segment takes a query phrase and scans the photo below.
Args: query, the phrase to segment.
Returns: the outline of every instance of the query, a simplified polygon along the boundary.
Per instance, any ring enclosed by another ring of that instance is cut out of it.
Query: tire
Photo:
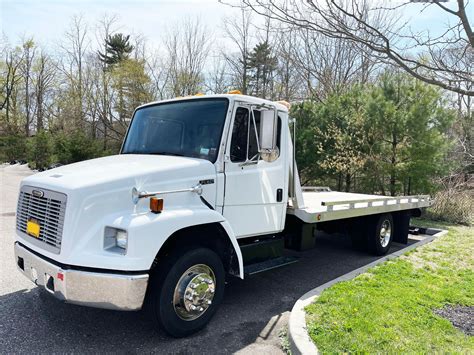
[[[368,238],[369,249],[372,253],[379,256],[387,254],[389,250],[393,240],[395,230],[393,220],[392,214],[381,214],[373,217],[372,222],[369,226],[369,240]]]
[[[155,325],[170,335],[178,338],[190,335],[204,328],[214,315],[223,298],[225,281],[225,271],[220,257],[212,250],[205,248],[196,248],[176,255],[152,272],[150,283],[150,291],[148,295],[148,302],[152,312],[152,318]]]

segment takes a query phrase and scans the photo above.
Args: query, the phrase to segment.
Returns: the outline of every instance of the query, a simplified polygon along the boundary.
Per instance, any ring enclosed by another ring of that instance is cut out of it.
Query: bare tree
[[[54,79],[56,74],[55,64],[53,63],[51,58],[42,50],[41,51],[36,62],[33,74],[33,80],[36,102],[36,128],[38,132],[44,128],[45,120],[45,112],[48,98],[50,98],[53,90]]]
[[[16,129],[16,122],[13,122],[12,111],[15,111],[16,107],[16,98],[22,78],[20,74],[20,67],[23,62],[23,53],[5,46],[4,52],[5,60],[5,66],[1,67],[5,69],[2,71],[2,92],[1,90],[2,99],[0,103],[0,112],[5,111],[5,131],[11,131]]]
[[[223,56],[228,63],[236,85],[243,94],[247,94],[248,90],[250,65],[249,60],[249,55],[251,51],[251,23],[252,21],[251,12],[242,8],[239,18],[234,17],[224,19],[224,31],[226,35],[238,50],[232,53],[222,53]]]
[[[461,167],[462,165],[465,169],[464,173],[471,174],[474,170],[474,109],[473,97],[465,95],[458,94],[456,102],[457,110],[457,119],[454,125],[454,130],[453,135],[457,143],[454,159],[460,159]],[[471,83],[471,89],[474,85],[474,83]]]
[[[135,60],[146,60],[148,51],[147,50],[147,43],[146,39],[144,35],[140,33],[139,33],[132,35],[131,39],[133,44],[132,43],[133,51],[133,56]]]
[[[162,58],[159,54],[155,52],[153,56],[152,54],[146,61],[146,65],[147,71],[151,79],[152,93],[155,99],[162,100],[170,97],[167,87],[169,86],[170,72],[166,64],[166,60]]]
[[[90,47],[90,42],[88,38],[88,27],[81,15],[75,15],[72,19],[69,29],[65,33],[65,39],[60,46],[66,55],[64,59],[59,64],[60,69],[67,79],[69,85],[71,100],[75,106],[73,108],[75,121],[74,124],[82,126],[85,119],[84,106],[85,78],[84,73],[85,59]]]
[[[110,88],[110,74],[107,70],[107,65],[104,61],[94,60],[95,67],[100,69],[94,73],[99,77],[98,80],[93,80],[92,82],[94,87],[92,91],[93,95],[88,99],[92,101],[95,113],[99,115],[98,119],[101,123],[100,126],[96,124],[96,120],[93,118],[92,136],[96,137],[96,130],[98,129],[102,132],[103,140],[103,146],[104,150],[107,149],[107,144],[108,130],[113,129],[112,116],[112,94]],[[96,29],[96,40],[98,45],[103,53],[107,53],[107,48],[106,39],[118,29],[118,18],[114,15],[110,16],[106,14],[100,19]]]
[[[23,55],[23,59],[22,64],[20,68],[23,78],[24,86],[24,97],[25,103],[24,107],[25,111],[25,127],[24,125],[25,135],[28,137],[30,134],[30,127],[32,119],[31,117],[32,109],[31,103],[32,93],[30,90],[31,88],[32,65],[35,56],[36,48],[35,44],[32,38],[27,39],[23,39],[22,43]]]
[[[298,44],[293,47],[294,64],[299,70],[303,77],[302,81],[306,83],[310,97],[321,100],[325,99],[329,95],[344,90],[354,83],[366,83],[376,67],[377,63],[376,58],[370,59],[369,54],[361,50],[359,46],[353,42],[327,37],[319,33],[303,29],[298,29],[297,34]]]
[[[181,23],[176,25],[168,34],[165,43],[168,53],[168,62],[170,73],[170,78],[169,82],[171,91],[174,96],[183,96],[195,94],[201,90],[204,82],[203,72],[210,48],[212,38],[205,27],[198,18],[193,19],[187,18]]]
[[[418,79],[445,89],[469,96],[474,96],[474,89],[466,87],[473,79],[473,74],[456,65],[466,54],[471,56],[474,49],[474,35],[467,14],[467,3],[463,0],[458,0],[455,8],[449,7],[441,1],[431,1],[424,5],[423,10],[430,6],[437,6],[456,23],[446,28],[442,35],[432,36],[429,31],[415,32],[400,15],[400,9],[414,5],[409,2],[400,4],[392,3],[382,6],[376,6],[381,3],[364,0],[328,0],[320,1],[310,0],[306,1],[292,0],[243,0],[244,5],[262,15],[267,16],[291,26],[323,34],[328,37],[353,42],[371,50],[372,54],[397,65]],[[454,58],[448,63],[444,62],[448,52]],[[452,51],[460,48],[460,51]]]
[[[228,73],[228,62],[218,55],[214,55],[212,59],[212,63],[207,73],[205,85],[207,90],[212,93],[217,94],[225,93],[231,89],[231,85],[230,80]]]
[[[299,69],[296,62],[294,54],[298,45],[297,42],[296,31],[292,30],[279,30],[275,40],[276,48],[275,48],[278,60],[278,66],[276,72],[276,85],[274,85],[274,95],[276,99],[282,99],[288,101],[303,97],[299,80],[300,76]]]

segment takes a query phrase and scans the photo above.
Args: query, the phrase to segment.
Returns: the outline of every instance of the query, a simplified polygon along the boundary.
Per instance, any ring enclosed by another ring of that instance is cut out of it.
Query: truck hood
[[[139,241],[147,235],[154,236],[159,229],[152,223],[159,223],[160,228],[171,227],[175,218],[185,224],[200,220],[194,216],[203,211],[207,213],[211,210],[203,201],[207,201],[212,207],[216,205],[217,178],[215,166],[207,160],[193,158],[151,155],[126,155],[105,157],[72,164],[43,172],[26,178],[22,182],[22,187],[28,185],[35,188],[66,194],[60,256],[45,249],[42,241],[36,243],[33,238],[23,233],[18,235],[19,240],[27,246],[49,258],[68,264],[112,269],[117,268],[117,258],[124,257],[104,250],[104,228],[110,226],[129,231],[130,239],[134,241],[127,252],[126,261],[130,263],[131,270],[145,270],[136,267],[143,262],[144,247]],[[163,213],[155,214],[150,212],[149,199],[142,199],[135,205],[132,199],[132,187],[150,192],[185,189],[193,187],[201,181],[206,181],[202,186],[202,195],[188,192],[161,195],[165,207]],[[137,233],[147,227],[153,228],[153,232]],[[162,237],[168,234],[161,229]],[[156,249],[149,248],[148,252],[152,250],[156,255]]]
[[[107,184],[111,187],[119,182],[127,183],[130,189],[134,186],[140,189],[148,189],[152,185],[179,180],[186,180],[196,175],[196,184],[199,177],[215,174],[215,166],[207,160],[193,158],[157,155],[145,155],[125,154],[123,155],[116,155],[84,161],[63,166],[33,175],[24,179],[22,184],[37,186],[66,192],[89,187],[96,187],[100,185]]]

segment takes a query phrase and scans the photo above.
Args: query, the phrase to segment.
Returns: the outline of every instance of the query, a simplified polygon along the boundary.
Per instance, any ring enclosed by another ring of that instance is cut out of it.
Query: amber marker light
[[[276,102],[284,106],[289,110],[291,109],[291,104],[289,102],[282,100]]]
[[[150,200],[150,208],[151,212],[156,213],[161,213],[163,209],[163,199],[157,198],[155,197],[151,197]]]

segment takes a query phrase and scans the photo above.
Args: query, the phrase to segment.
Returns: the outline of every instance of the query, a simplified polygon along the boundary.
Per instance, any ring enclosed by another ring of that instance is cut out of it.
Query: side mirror
[[[264,161],[271,162],[277,159],[279,155],[278,147],[276,145],[277,139],[277,116],[275,110],[262,110],[260,118],[260,152],[259,150],[260,156]]]

